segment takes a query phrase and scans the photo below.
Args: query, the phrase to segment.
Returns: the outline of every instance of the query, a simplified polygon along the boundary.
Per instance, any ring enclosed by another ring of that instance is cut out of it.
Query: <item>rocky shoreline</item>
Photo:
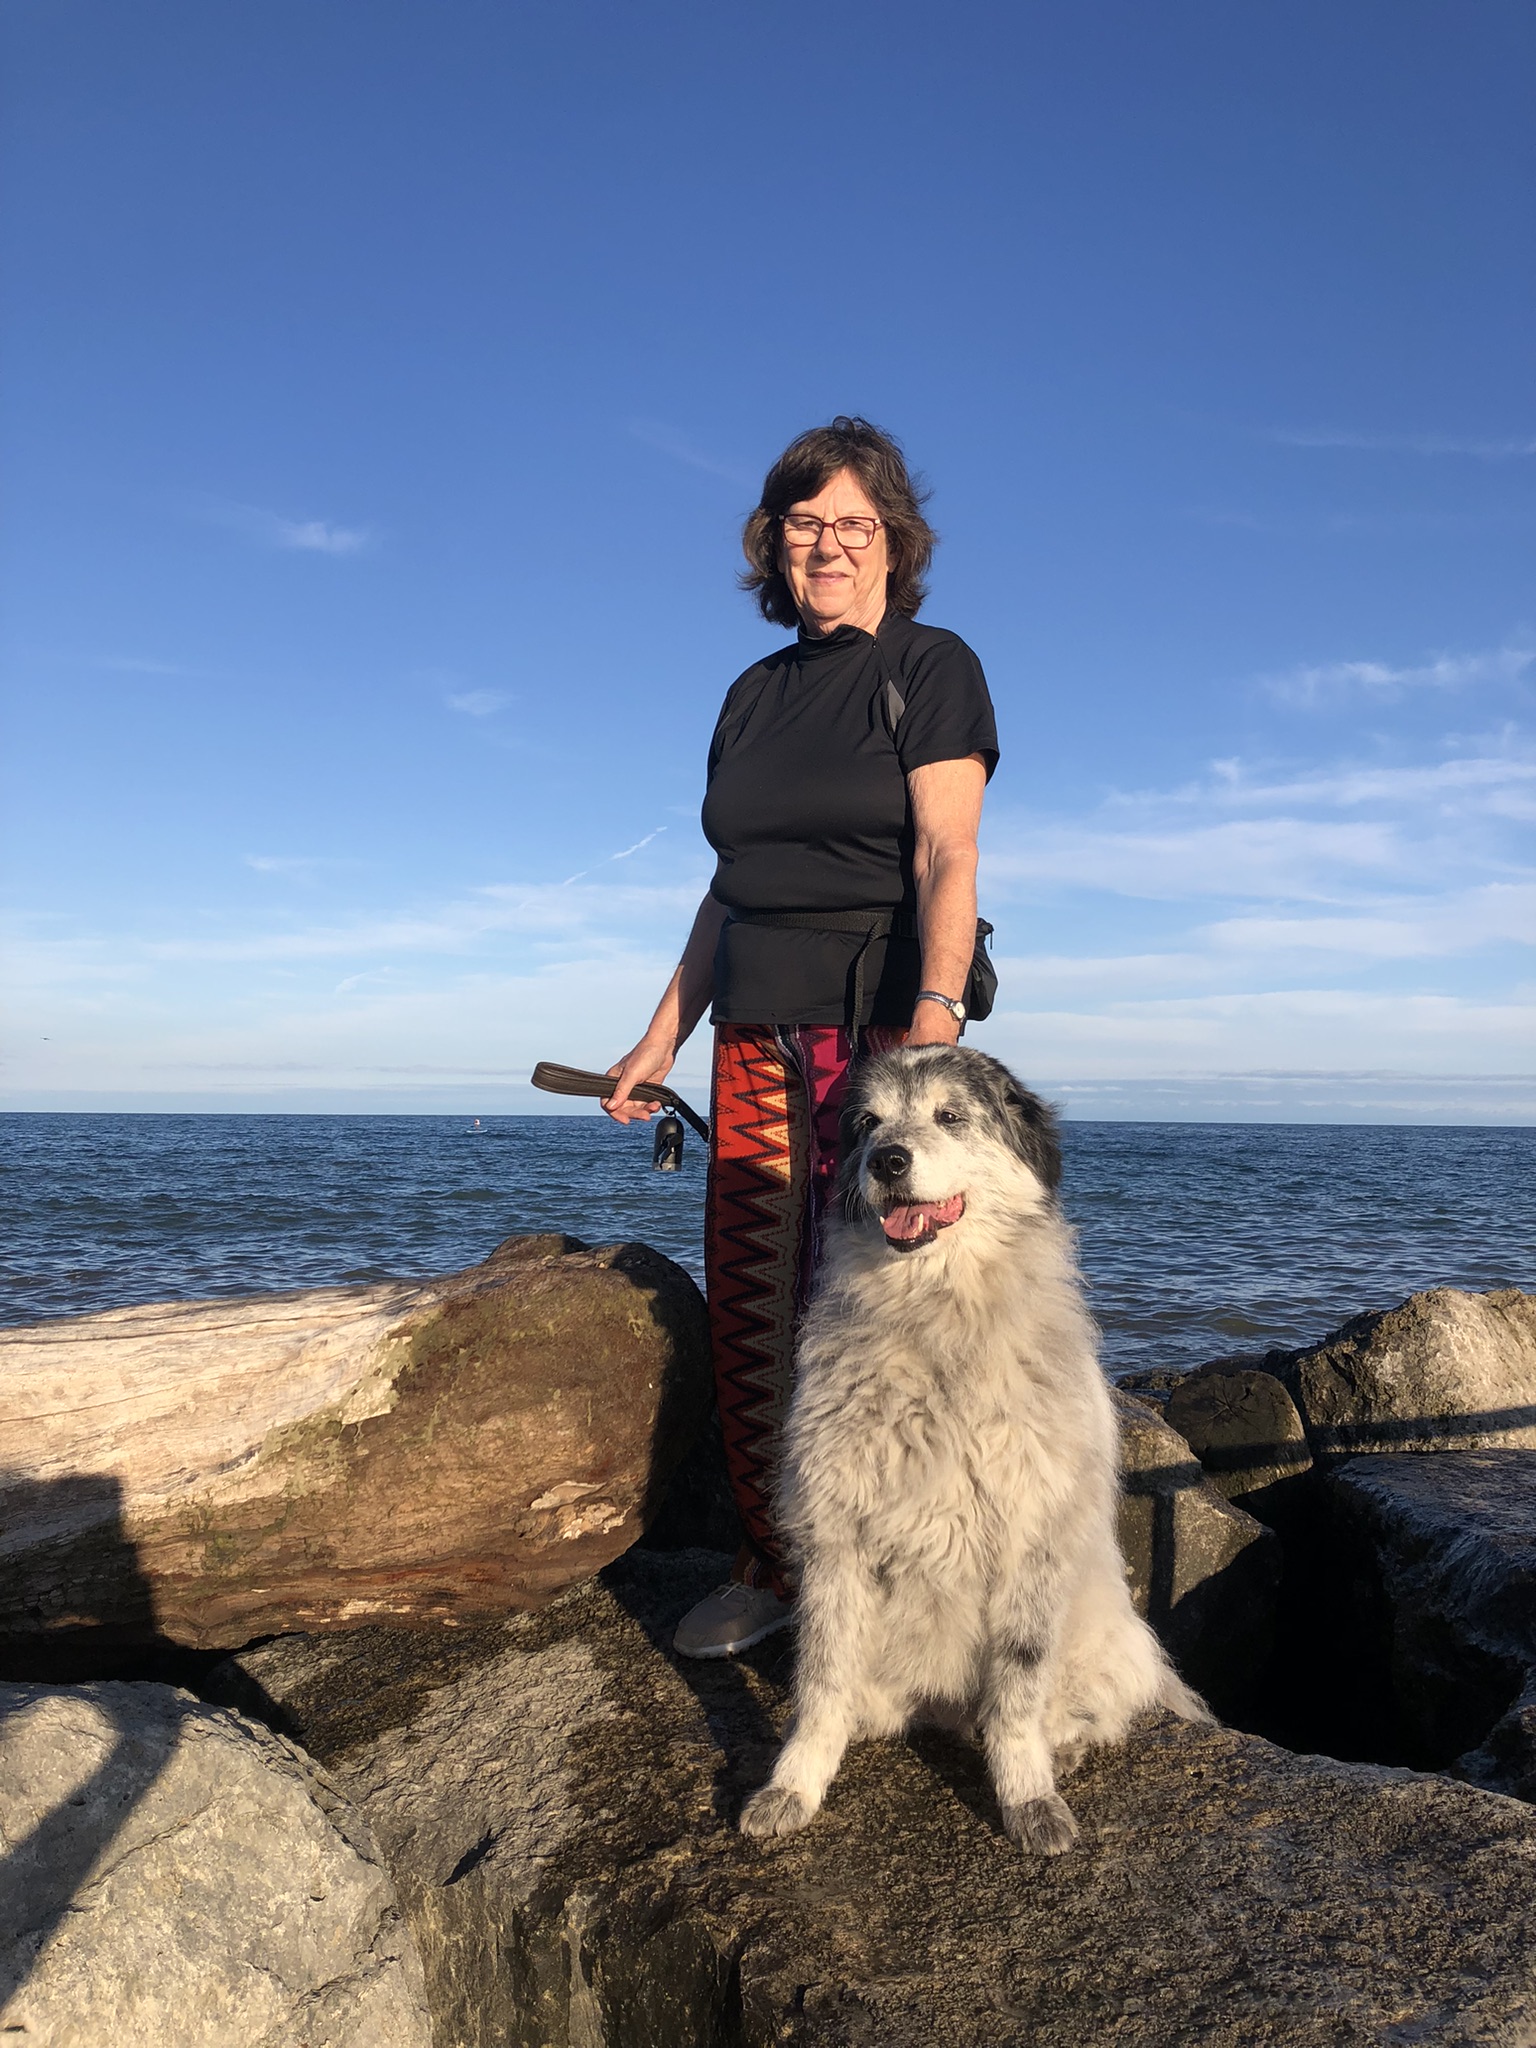
[[[1081,1848],[1049,1864],[1021,1857],[1002,1834],[975,1754],[937,1731],[856,1749],[814,1828],[766,1846],[735,1833],[740,1798],[764,1778],[783,1721],[791,1646],[782,1636],[728,1665],[687,1665],[667,1650],[675,1619],[726,1570],[734,1523],[702,1373],[702,1306],[688,1278],[652,1252],[520,1239],[388,1314],[377,1338],[341,1351],[312,1296],[223,1305],[225,1327],[271,1327],[262,1305],[284,1299],[329,1358],[205,1345],[202,1357],[262,1415],[285,1387],[279,1419],[176,1469],[110,1403],[61,1427],[45,1380],[5,1382],[4,1344],[70,1338],[120,1404],[161,1388],[157,1413],[195,1445],[163,1344],[116,1379],[100,1316],[3,1334],[0,1397],[16,1404],[0,1488],[0,2022],[23,2041],[313,2048],[1041,2048],[1532,2042],[1536,2018],[1536,1297],[1433,1290],[1305,1349],[1122,1382],[1123,1545],[1136,1600],[1227,1726],[1150,1725],[1072,1779]],[[78,1562],[103,1556],[109,1534],[119,1562],[79,1601]],[[351,1560],[340,1597],[324,1592],[336,1556]],[[326,1458],[289,1456],[296,1430]],[[190,1530],[204,1581],[188,1584]]]

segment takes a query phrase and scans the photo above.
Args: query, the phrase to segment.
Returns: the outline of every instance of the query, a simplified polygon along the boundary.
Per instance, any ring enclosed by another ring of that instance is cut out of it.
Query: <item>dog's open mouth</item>
[[[932,1243],[940,1230],[954,1224],[964,1212],[965,1198],[962,1192],[939,1202],[898,1203],[881,1216],[882,1227],[890,1247],[905,1252]]]

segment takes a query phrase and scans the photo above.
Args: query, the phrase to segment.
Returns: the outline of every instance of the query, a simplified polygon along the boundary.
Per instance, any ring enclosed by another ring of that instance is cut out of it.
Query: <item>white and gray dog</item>
[[[932,1046],[894,1050],[857,1070],[844,1114],[844,1159],[822,1272],[802,1335],[778,1492],[780,1520],[801,1574],[794,1722],[768,1785],[747,1800],[740,1827],[752,1836],[791,1833],[813,1818],[852,1738],[897,1736],[917,1718],[938,1719],[980,1734],[1008,1836],[1039,1854],[1067,1850],[1078,1830],[1055,1782],[1090,1746],[1121,1740],[1138,1711],[1162,1705],[1187,1718],[1208,1718],[1131,1604],[1116,1535],[1117,1429],[1074,1259],[1073,1237],[1054,1200],[1061,1167],[1052,1113],[993,1058],[967,1049]]]

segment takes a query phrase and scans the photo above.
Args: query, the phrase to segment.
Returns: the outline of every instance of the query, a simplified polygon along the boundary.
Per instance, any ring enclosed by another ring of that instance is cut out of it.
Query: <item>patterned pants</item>
[[[842,1027],[760,1027],[721,1025],[716,1030],[706,1222],[706,1278],[717,1392],[732,1488],[747,1538],[732,1576],[748,1584],[770,1584],[781,1596],[789,1590],[773,1525],[772,1491],[779,1441],[792,1390],[795,1335],[819,1254],[821,1220],[836,1176],[839,1116],[850,1062],[850,1034]],[[907,1035],[901,1029],[870,1027],[862,1034],[865,1052],[886,1051]]]

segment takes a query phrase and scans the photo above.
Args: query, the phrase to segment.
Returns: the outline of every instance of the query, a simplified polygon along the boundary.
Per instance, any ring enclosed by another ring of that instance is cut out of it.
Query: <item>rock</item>
[[[0,1331],[0,1418],[6,1453],[0,1480],[0,1631],[18,1639],[94,1631],[104,1640],[232,1647],[273,1632],[354,1626],[365,1619],[448,1624],[536,1605],[625,1550],[655,1513],[671,1473],[708,1409],[711,1387],[705,1307],[691,1278],[643,1245],[574,1250],[575,1239],[511,1239],[480,1266],[421,1286],[396,1283],[123,1310]]]
[[[1121,1429],[1122,1491],[1119,1536],[1136,1605],[1170,1651],[1182,1675],[1225,1717],[1240,1712],[1261,1680],[1273,1650],[1280,1553],[1275,1533],[1221,1495],[1154,1404],[1116,1391],[1114,1398]]]
[[[744,1539],[744,1532],[730,1484],[718,1407],[712,1403],[704,1423],[673,1476],[658,1512],[640,1541],[645,1548],[660,1550],[698,1548],[737,1552]]]
[[[1536,1297],[1511,1288],[1480,1295],[1442,1287],[1414,1295],[1394,1310],[1357,1317],[1315,1346],[1293,1353],[1272,1353],[1267,1363],[1283,1378],[1303,1418],[1313,1454],[1319,1459],[1357,1453],[1508,1447],[1536,1448]]]
[[[1451,1766],[1485,1786],[1536,1802],[1536,1452],[1518,1450],[1360,1457],[1329,1473],[1328,1491],[1339,1533],[1335,1567],[1349,1570],[1354,1588],[1356,1630],[1375,1644],[1387,1668],[1403,1754],[1432,1767]]]
[[[107,1683],[69,1689],[0,1686],[0,2033],[51,2048],[105,2048],[114,2043],[154,2044],[156,2048],[427,2048],[430,2037],[420,1959],[365,1826],[325,1774],[290,1744],[224,1710],[162,1686]]]
[[[1119,1373],[1114,1376],[1113,1384],[1117,1390],[1163,1405],[1174,1388],[1190,1376],[1191,1368],[1180,1366],[1168,1366]]]
[[[1295,1755],[1231,1730],[1157,1721],[1065,1783],[1083,1833],[1076,1851],[1049,1861],[1024,1858],[1005,1840],[977,1753],[938,1731],[854,1748],[811,1829],[764,1845],[734,1831],[742,1795],[765,1779],[783,1722],[790,1642],[777,1636],[735,1663],[678,1665],[661,1651],[678,1616],[721,1572],[719,1555],[633,1553],[543,1611],[454,1640],[387,1630],[265,1645],[230,1661],[224,1676],[285,1715],[361,1806],[393,1870],[422,1943],[438,2040],[463,2048],[704,2048],[1344,2048],[1344,2043],[1437,2042],[1515,2048],[1536,2038],[1536,1815],[1516,1802],[1446,1779]]]
[[[1291,1520],[1313,1466],[1301,1417],[1281,1381],[1264,1371],[1204,1369],[1172,1389],[1163,1410],[1165,1421],[1190,1445],[1211,1483],[1227,1500],[1271,1526]]]

